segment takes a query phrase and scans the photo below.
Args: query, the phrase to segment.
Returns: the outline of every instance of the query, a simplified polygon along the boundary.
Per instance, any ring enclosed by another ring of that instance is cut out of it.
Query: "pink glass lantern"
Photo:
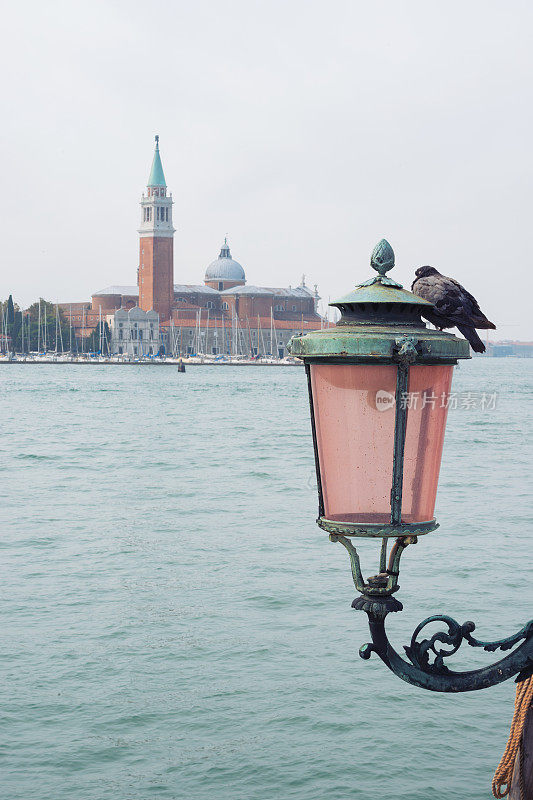
[[[334,522],[357,523],[389,523],[391,519],[391,494],[393,464],[397,367],[392,365],[333,365],[316,363],[310,365],[310,370],[317,448],[325,518]],[[411,366],[407,394],[402,400],[408,408],[404,455],[401,523],[429,523],[433,518],[447,413],[447,399],[450,390],[453,367],[449,365],[421,366]]]
[[[403,288],[384,274],[393,264],[392,248],[383,240],[374,251],[372,265],[381,274],[331,305],[341,310],[341,318],[335,327],[293,337],[290,351],[303,360],[307,370],[319,495],[319,525],[331,533],[354,536],[393,536],[424,533],[437,528],[434,513],[453,368],[459,358],[469,358],[468,342],[450,334],[427,328],[420,316],[431,304]]]

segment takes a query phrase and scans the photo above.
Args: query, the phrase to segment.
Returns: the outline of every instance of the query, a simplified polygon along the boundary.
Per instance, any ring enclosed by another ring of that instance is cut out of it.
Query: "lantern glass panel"
[[[449,394],[452,380],[453,366],[449,365],[432,366],[428,365],[410,366],[407,400],[409,404],[405,445],[402,503],[402,522],[421,522],[433,519],[447,416]]]
[[[397,368],[393,365],[355,365],[311,364],[311,378],[315,423],[325,517],[333,521],[386,523],[390,521],[390,494],[392,482],[394,428],[395,420],[394,411],[387,411],[387,398],[391,409],[396,386]]]
[[[333,521],[353,523],[389,523],[391,515],[390,494],[392,488],[397,367],[393,365],[340,365],[320,363],[310,365],[315,425],[325,517]],[[448,404],[441,399],[449,393],[453,367],[446,366],[415,366],[410,368],[409,387],[406,401],[409,405],[405,449],[402,512],[402,522],[421,522],[431,520],[433,516]]]

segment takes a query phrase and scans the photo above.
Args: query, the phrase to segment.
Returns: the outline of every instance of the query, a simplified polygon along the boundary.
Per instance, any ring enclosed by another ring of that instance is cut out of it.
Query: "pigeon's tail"
[[[476,317],[472,317],[472,321],[476,329],[496,329],[496,325],[492,322],[487,319],[482,313],[481,315]]]
[[[485,346],[474,328],[470,326],[465,325],[457,324],[457,328],[461,333],[469,342],[473,350],[476,352],[482,353],[485,352]]]

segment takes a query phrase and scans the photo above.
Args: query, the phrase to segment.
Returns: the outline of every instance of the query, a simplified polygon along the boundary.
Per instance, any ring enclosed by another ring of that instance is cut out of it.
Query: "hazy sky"
[[[135,284],[138,259],[139,200],[149,173],[155,132],[159,134],[166,181],[175,198],[175,282],[199,283],[228,232],[232,255],[244,265],[249,283],[279,285],[318,283],[321,296],[335,298],[369,276],[369,254],[380,237],[388,238],[396,252],[395,278],[409,285],[414,267],[429,263],[459,280],[477,295],[483,310],[500,326],[493,338],[533,339],[531,230],[533,183],[532,3],[525,0],[390,0],[304,0],[217,0],[28,2],[5,5],[2,14],[2,204],[3,239],[0,293],[27,305],[39,296],[64,302],[88,300],[92,292],[114,283]]]

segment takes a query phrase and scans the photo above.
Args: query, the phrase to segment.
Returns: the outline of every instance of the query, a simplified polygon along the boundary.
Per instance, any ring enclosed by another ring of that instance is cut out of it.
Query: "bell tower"
[[[141,224],[139,230],[140,240],[138,278],[139,294],[139,306],[143,311],[155,310],[159,315],[160,323],[169,320],[174,297],[173,276],[173,238],[175,230],[172,223],[172,194],[168,195],[159,149],[159,136],[155,136],[155,150],[146,193],[141,196]]]

